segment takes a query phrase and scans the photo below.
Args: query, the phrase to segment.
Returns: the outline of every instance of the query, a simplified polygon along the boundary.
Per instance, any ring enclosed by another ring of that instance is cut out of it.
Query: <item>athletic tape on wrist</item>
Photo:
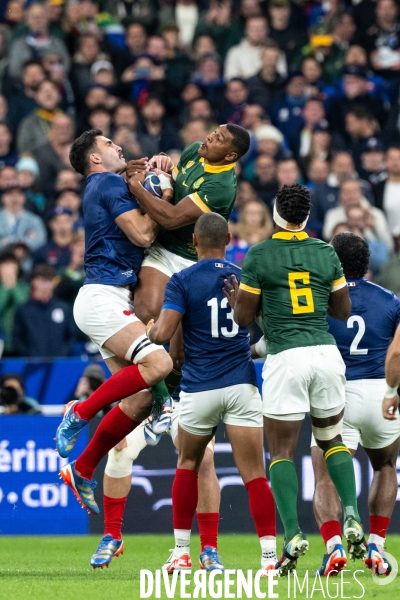
[[[263,357],[267,356],[266,340],[265,339],[263,335],[258,341],[255,345],[255,350],[256,352],[259,357]]]
[[[308,221],[309,217],[309,214],[306,218],[301,224],[301,228],[293,228],[289,227],[289,223],[284,219],[281,216],[277,211],[276,202],[275,202],[273,210],[273,219],[278,226],[288,231],[293,232],[298,232],[302,231],[305,227]]]
[[[397,395],[398,391],[398,387],[392,387],[387,384],[387,388],[385,393],[385,397],[388,398],[393,398]]]

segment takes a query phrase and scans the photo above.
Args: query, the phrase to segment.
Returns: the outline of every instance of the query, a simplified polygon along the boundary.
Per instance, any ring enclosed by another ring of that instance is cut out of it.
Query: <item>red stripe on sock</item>
[[[77,460],[75,465],[76,469],[81,476],[88,479],[92,479],[95,468],[103,457],[119,442],[123,439],[140,424],[129,417],[120,409],[118,404],[102,419],[93,437],[86,448]]]
[[[331,520],[326,522],[321,525],[320,530],[322,536],[325,544],[333,537],[336,536],[342,537],[341,527],[340,522],[335,520]]]
[[[276,536],[276,521],[275,504],[272,492],[268,482],[266,478],[262,477],[251,480],[245,486],[248,493],[250,509],[251,514],[254,521],[258,537],[271,536]]]
[[[177,468],[172,488],[173,525],[175,529],[191,530],[192,524],[198,501],[198,475],[197,471]]]
[[[376,515],[370,515],[370,534],[375,534],[380,536],[384,538],[386,537],[386,533],[390,522],[390,518],[380,516]]]
[[[123,537],[121,532],[122,528],[123,518],[127,497],[119,498],[112,498],[105,495],[103,496],[104,518],[104,535],[111,534],[113,538],[119,540]]]
[[[138,365],[132,365],[123,368],[106,381],[83,402],[76,404],[73,411],[82,419],[89,421],[101,410],[112,403],[123,399],[140,391],[149,387],[141,375],[139,370]]]
[[[201,551],[204,551],[205,546],[209,546],[217,548],[218,530],[220,515],[220,513],[197,513],[197,520],[199,529],[201,545]]]

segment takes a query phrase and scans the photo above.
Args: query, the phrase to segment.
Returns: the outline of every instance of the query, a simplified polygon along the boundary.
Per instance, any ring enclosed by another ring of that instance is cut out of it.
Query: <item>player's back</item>
[[[261,295],[263,329],[266,336],[268,353],[273,354],[296,347],[335,344],[334,338],[329,334],[326,319],[328,303],[331,292],[345,285],[345,281],[339,260],[333,247],[326,243],[309,237],[304,233],[281,232],[250,249],[245,259],[241,286],[244,290]]]
[[[400,322],[400,300],[390,291],[362,278],[357,279],[349,279],[347,283],[352,304],[351,315],[347,321],[343,322],[328,317],[329,331],[334,337],[346,365],[346,380],[371,379],[380,379],[385,377],[385,357],[392,338],[397,327]]]
[[[86,273],[85,284],[123,285],[136,283],[137,273],[143,259],[144,249],[132,244],[115,222],[115,218],[126,212],[140,207],[129,191],[125,180],[120,176],[110,172],[92,174],[87,179],[88,181],[83,200],[83,206],[85,237],[85,269]]]
[[[182,391],[193,392],[211,390],[243,383],[256,384],[255,368],[250,354],[249,334],[247,328],[241,328],[234,322],[233,313],[223,292],[224,280],[229,279],[233,273],[239,280],[241,269],[225,260],[211,259],[202,261],[174,275],[167,285],[163,308],[172,308],[183,313],[182,323],[185,353],[185,361],[182,371],[183,376],[181,384]]]

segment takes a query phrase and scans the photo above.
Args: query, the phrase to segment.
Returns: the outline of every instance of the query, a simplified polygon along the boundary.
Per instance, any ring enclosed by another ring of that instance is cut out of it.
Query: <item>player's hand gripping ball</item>
[[[149,193],[158,198],[162,198],[163,191],[161,185],[160,180],[157,174],[152,171],[150,171],[146,176],[144,181],[143,186]]]

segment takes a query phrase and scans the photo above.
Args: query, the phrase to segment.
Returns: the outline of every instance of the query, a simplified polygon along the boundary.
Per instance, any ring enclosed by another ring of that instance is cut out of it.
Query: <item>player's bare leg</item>
[[[374,475],[369,492],[368,500],[368,504],[370,519],[370,533],[368,541],[368,557],[363,562],[376,573],[382,575],[386,575],[390,573],[391,567],[384,554],[384,546],[386,534],[390,521],[396,500],[398,487],[396,467],[400,439],[398,439],[387,447],[380,449],[365,449],[374,471]]]
[[[164,298],[164,293],[166,285],[169,281],[169,277],[157,269],[150,267],[142,267],[139,273],[137,282],[134,293],[134,302],[135,312],[138,317],[143,323],[147,323],[152,319],[156,319],[160,313]]]
[[[269,570],[275,569],[276,559],[276,523],[275,504],[272,493],[265,474],[263,439],[263,429],[259,427],[250,427],[226,425],[227,434],[232,447],[233,457],[241,477],[248,493],[250,510],[260,542],[262,554],[261,565],[266,577]]]

